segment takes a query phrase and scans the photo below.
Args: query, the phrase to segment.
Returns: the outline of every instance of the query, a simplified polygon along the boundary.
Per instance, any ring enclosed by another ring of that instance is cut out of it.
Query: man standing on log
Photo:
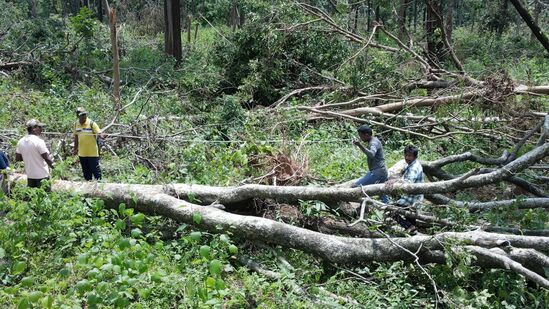
[[[366,125],[362,125],[357,129],[360,140],[354,140],[353,144],[359,147],[363,153],[367,156],[367,161],[369,169],[369,172],[355,183],[352,187],[364,186],[379,183],[384,183],[387,179],[388,174],[385,162],[382,144],[378,138],[373,136],[372,129]],[[382,201],[388,202],[388,198],[385,196],[381,196]],[[368,143],[366,148],[360,141]]]
[[[24,161],[25,171],[27,177],[28,187],[36,188],[41,186],[41,181],[49,179],[50,173],[50,168],[53,169],[53,160],[45,143],[39,136],[41,135],[44,124],[35,119],[31,119],[26,124],[28,133],[29,134],[19,140],[16,150],[16,161]]]
[[[414,146],[410,145],[405,147],[404,152],[404,160],[406,165],[402,172],[402,177],[397,179],[392,179],[387,182],[387,186],[391,186],[398,181],[413,183],[423,183],[423,170],[421,165],[417,159],[418,155],[418,149]],[[395,203],[395,205],[405,208],[409,208],[414,206],[423,200],[423,195],[402,195]],[[409,234],[416,234],[415,218],[403,217],[395,213],[394,218]]]
[[[105,137],[96,123],[87,117],[87,112],[84,108],[78,107],[76,113],[79,120],[75,122],[73,130],[74,138],[74,143],[73,154],[78,154],[84,177],[86,181],[91,181],[93,176],[97,180],[101,180],[101,171],[99,163],[100,158],[99,155],[99,148],[100,140]]]

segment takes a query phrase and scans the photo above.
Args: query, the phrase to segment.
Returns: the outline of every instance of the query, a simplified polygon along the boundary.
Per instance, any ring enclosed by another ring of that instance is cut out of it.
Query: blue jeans
[[[378,169],[373,171],[369,171],[366,175],[360,178],[353,186],[354,187],[364,186],[373,184],[377,184],[386,182],[388,178],[388,174],[386,169]],[[380,198],[383,202],[387,204],[390,201],[388,196],[386,195],[381,195]]]

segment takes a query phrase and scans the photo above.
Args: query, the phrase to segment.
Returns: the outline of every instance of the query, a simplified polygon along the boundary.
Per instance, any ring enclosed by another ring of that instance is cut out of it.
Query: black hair
[[[371,128],[367,125],[361,125],[361,126],[357,128],[357,130],[359,133],[363,133],[367,134],[372,135],[372,131],[373,132]]]
[[[27,131],[29,134],[33,132],[32,131],[34,127],[27,127]]]
[[[412,145],[409,145],[404,148],[404,154],[410,153],[413,154],[417,159],[418,153],[418,148]]]

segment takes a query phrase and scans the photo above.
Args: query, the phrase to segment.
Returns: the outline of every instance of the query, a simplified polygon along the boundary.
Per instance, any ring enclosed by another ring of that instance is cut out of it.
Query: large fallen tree
[[[281,222],[254,216],[245,216],[231,213],[213,206],[219,203],[234,204],[258,197],[280,200],[296,200],[357,201],[370,194],[393,193],[443,193],[496,182],[524,169],[549,155],[549,144],[545,144],[489,173],[430,183],[416,184],[397,184],[391,187],[375,185],[353,188],[285,187],[250,185],[229,188],[185,185],[144,185],[88,182],[54,181],[51,190],[102,199],[108,207],[116,207],[121,203],[147,214],[163,216],[213,232],[229,232],[244,239],[269,243],[305,251],[332,262],[350,264],[361,264],[371,262],[414,261],[424,263],[444,263],[446,246],[450,241],[453,246],[463,245],[467,251],[478,257],[477,264],[486,267],[501,267],[511,269],[543,287],[549,288],[549,281],[539,274],[543,268],[549,266],[548,259],[543,253],[549,249],[549,237],[512,235],[493,233],[478,230],[467,232],[454,232],[408,237],[364,238],[344,237],[320,233]],[[202,219],[197,224],[196,215]],[[180,198],[195,201],[190,202]]]

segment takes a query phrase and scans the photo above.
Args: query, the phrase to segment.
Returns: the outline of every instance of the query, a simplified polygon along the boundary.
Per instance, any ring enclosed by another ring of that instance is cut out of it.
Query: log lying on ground
[[[442,195],[436,194],[431,195],[426,195],[427,199],[436,204],[445,204],[452,205],[460,207],[468,207],[470,212],[486,211],[494,208],[517,207],[521,209],[546,208],[549,209],[549,198],[529,198],[525,199],[505,200],[485,202],[471,201],[466,201],[468,202],[454,200]]]
[[[466,103],[472,100],[483,96],[484,92],[483,90],[474,90],[458,94],[438,97],[414,98],[406,99],[401,101],[384,104],[376,106],[366,107],[362,107],[341,111],[338,112],[345,115],[353,116],[376,115],[382,113],[391,113],[399,111],[405,108],[442,105],[456,103]],[[513,90],[512,94],[523,94],[528,93],[532,94],[545,95],[549,95],[549,86],[531,86],[519,85]]]
[[[55,181],[52,185],[52,191],[70,193],[104,200],[108,207],[117,207],[120,203],[146,214],[163,216],[179,222],[197,225],[192,218],[198,213],[202,219],[196,227],[213,232],[230,232],[244,239],[271,243],[308,252],[329,261],[339,263],[362,264],[374,261],[389,262],[403,260],[412,262],[415,258],[401,248],[416,252],[422,262],[444,263],[443,244],[448,240],[488,248],[507,246],[543,251],[549,249],[549,237],[523,236],[498,234],[479,231],[461,233],[457,232],[449,232],[431,236],[417,236],[405,238],[377,239],[339,237],[320,233],[263,218],[232,214],[213,207],[206,207],[187,202],[168,195],[159,190],[159,186],[85,182]]]
[[[216,202],[226,205],[240,203],[255,198],[266,198],[289,202],[301,200],[318,200],[328,203],[344,201],[351,202],[359,202],[365,194],[373,196],[384,194],[424,194],[447,193],[462,189],[481,186],[506,179],[523,170],[549,155],[549,144],[545,144],[534,149],[515,160],[489,173],[474,175],[464,179],[463,177],[445,181],[418,184],[404,183],[398,183],[391,187],[380,184],[369,185],[361,188],[332,188],[310,187],[281,187],[262,185],[247,185],[236,187],[213,187],[209,186],[176,184],[167,186],[168,191],[173,195],[185,199],[190,198],[200,200],[202,204],[208,204]]]

